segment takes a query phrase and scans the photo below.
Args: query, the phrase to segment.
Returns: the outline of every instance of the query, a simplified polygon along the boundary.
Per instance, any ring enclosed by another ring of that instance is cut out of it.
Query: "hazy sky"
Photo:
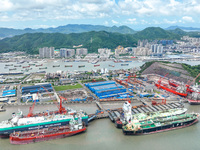
[[[142,29],[149,26],[159,26],[164,28],[170,26],[174,25],[200,27],[200,0],[0,0],[0,27],[25,28],[41,28],[56,27],[61,25],[72,24],[86,24],[103,25],[110,26],[117,25],[115,26],[126,25],[137,30]]]

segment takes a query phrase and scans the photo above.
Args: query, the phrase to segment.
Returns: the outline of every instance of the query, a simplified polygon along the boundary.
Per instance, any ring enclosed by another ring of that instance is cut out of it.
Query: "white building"
[[[76,50],[72,49],[61,48],[60,51],[60,57],[65,57],[63,58],[71,57],[75,55],[75,51]]]
[[[88,49],[86,48],[79,48],[77,49],[76,50],[76,55],[87,55],[88,51]]]
[[[52,47],[42,47],[44,48],[39,48],[39,57],[44,58],[53,58],[54,56],[54,49],[56,48]]]

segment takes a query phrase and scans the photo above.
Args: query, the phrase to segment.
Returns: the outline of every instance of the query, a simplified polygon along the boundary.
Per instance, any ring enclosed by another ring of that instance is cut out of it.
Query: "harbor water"
[[[114,124],[108,119],[104,119],[96,120],[90,123],[88,127],[86,132],[81,134],[65,138],[31,144],[25,145],[12,145],[9,143],[9,139],[0,139],[0,150],[20,150],[24,149],[33,150],[46,150],[44,149],[53,150],[67,149],[72,150],[105,150],[109,149],[118,150],[146,150],[144,149],[153,150],[199,150],[200,146],[200,141],[199,143],[200,135],[200,122],[189,127],[184,128],[165,132],[147,135],[135,136],[127,136],[123,135],[122,130],[115,128]],[[28,106],[16,106],[14,107],[7,107],[7,112],[0,112],[0,121],[4,120],[11,116],[11,113],[19,109],[23,110],[24,114],[28,114]],[[83,109],[89,113],[93,113],[97,109],[95,103],[91,104],[66,104],[71,108],[78,109],[76,110]],[[36,105],[34,112],[56,109],[56,105]],[[199,105],[193,106],[185,103],[185,107],[188,108],[188,112],[196,112],[200,113]]]

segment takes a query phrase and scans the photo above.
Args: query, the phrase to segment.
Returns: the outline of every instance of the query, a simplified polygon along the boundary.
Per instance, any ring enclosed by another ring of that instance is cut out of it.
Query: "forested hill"
[[[98,48],[106,48],[113,49],[120,45],[124,47],[134,47],[139,39],[147,39],[151,40],[160,39],[166,38],[164,39],[179,39],[180,35],[167,31],[164,30],[160,28],[152,27],[153,28],[148,28],[135,34],[125,34],[115,33],[103,31],[95,32],[95,31],[80,33],[63,34],[59,33],[29,33],[21,35],[16,36],[11,38],[7,38],[0,40],[0,52],[17,51],[24,51],[31,54],[38,53],[38,49],[41,47],[46,47],[44,46],[50,47],[52,46],[56,48],[72,48],[74,44],[75,45],[79,45],[82,44],[84,48],[88,48],[89,52],[97,52]]]

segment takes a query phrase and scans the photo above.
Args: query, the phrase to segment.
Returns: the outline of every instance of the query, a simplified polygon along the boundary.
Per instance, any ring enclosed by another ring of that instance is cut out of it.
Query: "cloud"
[[[175,24],[179,21],[175,20],[171,20],[166,19],[162,20],[165,22],[163,23],[171,24]]]
[[[114,20],[112,20],[112,23],[114,24],[118,24],[120,23]]]
[[[126,23],[129,24],[133,24],[136,23],[134,24],[138,23],[135,21],[138,19],[134,18],[130,18],[128,19],[127,19]]]
[[[190,22],[194,22],[193,18],[189,16],[183,16],[182,19],[183,21]]]

